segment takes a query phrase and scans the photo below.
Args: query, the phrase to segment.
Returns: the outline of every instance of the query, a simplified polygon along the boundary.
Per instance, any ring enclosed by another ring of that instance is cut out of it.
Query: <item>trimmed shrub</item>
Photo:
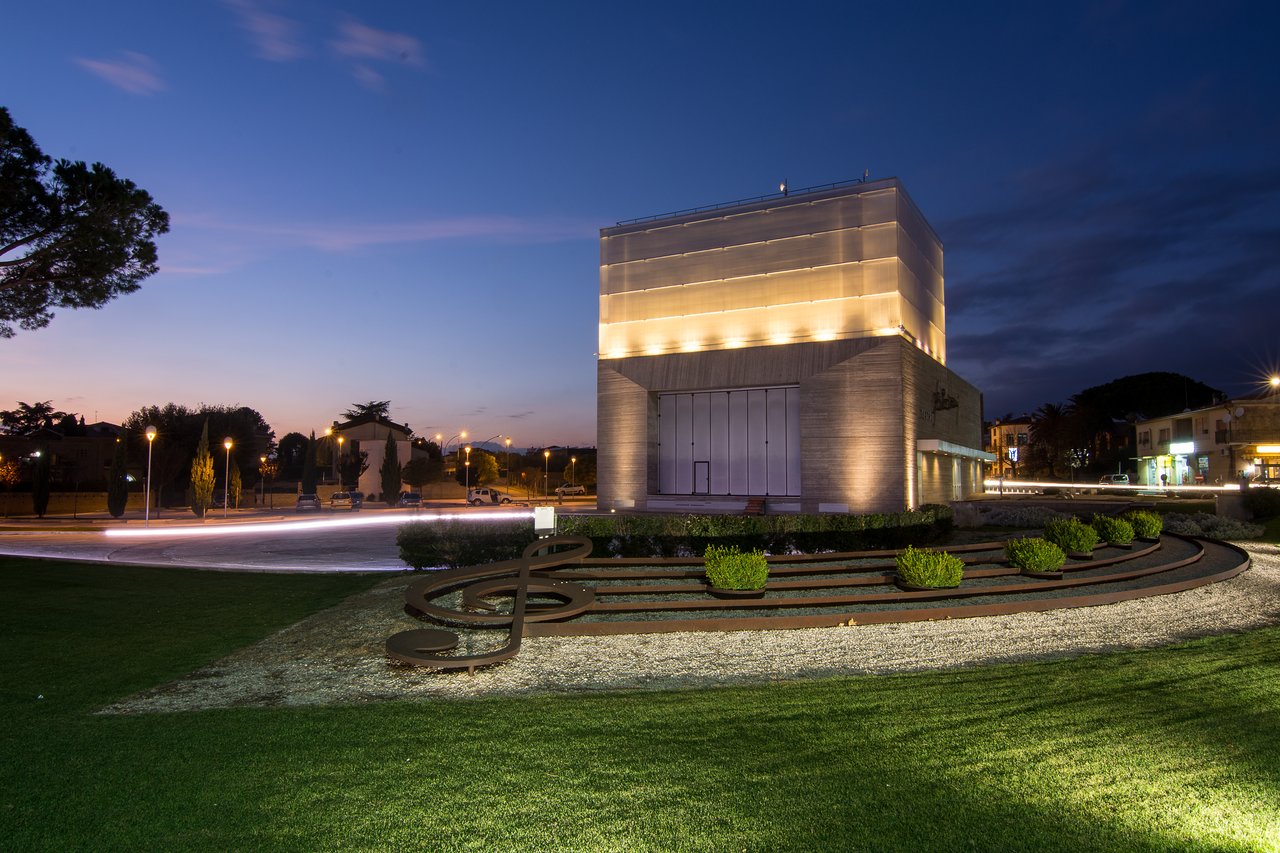
[[[935,551],[928,549],[916,549],[911,545],[904,552],[896,556],[897,574],[903,583],[921,587],[946,588],[958,586],[963,577],[963,563],[961,559],[944,551]]]
[[[1131,525],[1136,536],[1145,539],[1153,539],[1159,536],[1163,527],[1163,522],[1159,514],[1151,511],[1141,510],[1130,510],[1120,517]]]
[[[1005,544],[1005,555],[1011,565],[1021,569],[1038,572],[1057,572],[1065,562],[1065,553],[1058,545],[1039,537],[1029,537],[1009,540]]]
[[[1091,553],[1099,538],[1098,531],[1074,517],[1052,521],[1045,525],[1043,538],[1059,546],[1066,553]]]
[[[1101,514],[1093,516],[1092,524],[1103,540],[1114,545],[1127,545],[1133,542],[1134,536],[1134,529],[1128,522],[1121,519]]]
[[[1269,519],[1280,515],[1280,489],[1265,487],[1251,487],[1243,492],[1242,500],[1244,508],[1249,512],[1254,519]]]
[[[707,579],[711,586],[723,589],[742,590],[755,590],[765,587],[769,569],[763,553],[759,551],[741,552],[737,546],[720,546],[712,545],[707,547],[703,557]]]
[[[520,557],[525,547],[537,538],[531,521],[489,523],[460,521],[412,522],[400,527],[396,537],[401,559],[414,569],[471,566]]]

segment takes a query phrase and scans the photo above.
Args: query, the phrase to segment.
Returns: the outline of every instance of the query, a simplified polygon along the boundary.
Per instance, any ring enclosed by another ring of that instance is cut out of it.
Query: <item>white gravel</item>
[[[401,612],[406,578],[389,580],[188,676],[113,704],[104,713],[166,712],[230,706],[293,706],[405,699],[446,699],[609,690],[681,688],[910,671],[1068,657],[1123,649],[1155,647],[1197,637],[1280,625],[1280,548],[1241,542],[1253,559],[1253,567],[1234,579],[1184,592],[1088,608],[942,621],[816,629],[527,639],[516,659],[475,672],[438,672],[391,665],[382,651],[385,638],[399,631],[424,625]]]

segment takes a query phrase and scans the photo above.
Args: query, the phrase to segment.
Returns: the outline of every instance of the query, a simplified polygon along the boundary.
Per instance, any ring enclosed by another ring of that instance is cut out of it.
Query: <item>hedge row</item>
[[[760,550],[775,554],[893,548],[936,541],[952,530],[953,512],[948,506],[928,505],[916,511],[890,514],[856,515],[837,514],[764,516],[621,514],[599,515],[560,515],[557,519],[558,534],[587,536],[593,543],[593,556],[702,556],[709,545],[736,547],[742,551]],[[414,569],[468,566],[519,557],[524,547],[535,539],[532,521],[490,522],[453,520],[436,522],[411,522],[400,527],[397,538],[401,559]]]
[[[652,514],[564,515],[557,517],[557,532],[591,538],[594,556],[646,557],[651,556],[701,556],[709,545],[736,546],[742,551],[761,550],[770,554],[807,553],[902,547],[936,541],[951,531],[954,512],[944,505],[926,505],[918,510],[899,513],[859,515],[837,514],[741,516],[737,515],[682,515]]]
[[[400,527],[397,536],[401,559],[414,569],[471,566],[519,557],[526,546],[536,538],[532,520],[506,522],[450,521],[431,522],[411,522]]]

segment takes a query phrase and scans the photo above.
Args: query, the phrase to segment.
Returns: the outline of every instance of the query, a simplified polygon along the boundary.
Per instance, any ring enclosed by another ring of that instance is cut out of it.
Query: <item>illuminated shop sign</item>
[[[1171,443],[1169,447],[1170,454],[1177,455],[1184,455],[1194,453],[1194,442],[1184,442],[1182,443]]]

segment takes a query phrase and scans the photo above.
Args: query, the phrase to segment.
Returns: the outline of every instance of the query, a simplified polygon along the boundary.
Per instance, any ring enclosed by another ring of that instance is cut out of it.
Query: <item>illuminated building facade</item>
[[[982,450],[981,399],[977,390],[947,369],[941,243],[896,178],[834,185],[618,224],[601,230],[600,315],[598,381],[599,506],[610,508],[704,508],[729,510],[760,498],[769,511],[840,512],[891,511],[961,498],[982,488],[982,462],[994,458]]]
[[[1236,482],[1242,478],[1269,483],[1280,482],[1280,388],[1279,384],[1209,407],[1136,423],[1138,483],[1154,486],[1217,485]]]

